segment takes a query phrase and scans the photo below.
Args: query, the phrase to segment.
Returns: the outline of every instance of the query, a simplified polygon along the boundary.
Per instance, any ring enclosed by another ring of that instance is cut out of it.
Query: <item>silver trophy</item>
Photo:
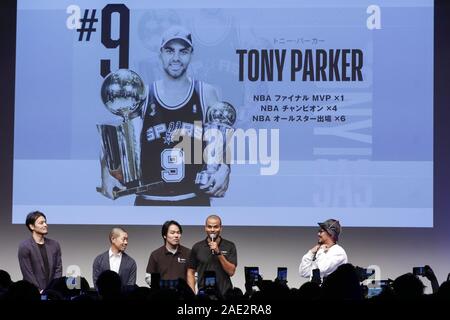
[[[114,188],[112,198],[114,199],[123,195],[131,194],[136,192],[136,188],[140,186],[141,177],[140,158],[140,137],[132,120],[138,116],[146,100],[146,92],[144,83],[137,73],[127,69],[120,69],[115,72],[109,74],[105,79],[101,88],[101,97],[104,104],[110,112],[122,118],[122,122],[118,124],[98,124],[97,128],[101,138],[103,157],[102,157],[110,175],[120,181],[124,188]],[[97,191],[108,197],[103,180],[102,187],[98,187]]]
[[[215,153],[209,155],[208,159],[205,159],[205,169],[197,174],[195,182],[196,184],[203,185],[207,183],[212,175],[216,172],[221,164],[226,163],[228,147],[228,141],[234,131],[233,126],[236,120],[236,110],[230,103],[223,101],[215,104],[207,109],[206,116],[206,121],[204,127],[204,134],[207,134],[208,130],[214,129],[221,133],[222,137],[222,147],[216,145]]]

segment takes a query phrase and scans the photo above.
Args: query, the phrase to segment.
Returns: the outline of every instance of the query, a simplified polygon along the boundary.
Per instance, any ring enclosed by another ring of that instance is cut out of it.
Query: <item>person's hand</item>
[[[261,275],[259,273],[257,276],[257,280],[255,281],[255,285],[257,286],[259,290],[261,290],[261,286],[263,282],[263,279]]]
[[[208,244],[211,250],[213,250],[215,254],[218,254],[220,252],[219,249],[217,242],[213,241],[210,241]]]
[[[110,172],[110,171],[107,167],[105,159],[101,159],[101,172],[102,184],[101,191],[103,195],[109,198],[114,200],[115,198],[113,194],[113,191],[123,189],[123,184],[117,179],[121,178],[121,174],[119,174],[120,170],[116,170],[115,172]]]
[[[319,251],[320,245],[318,244],[316,245],[312,248],[310,250],[313,254],[317,253],[318,249]]]
[[[221,164],[216,172],[211,174],[206,184],[200,186],[200,189],[205,191],[206,194],[216,197],[223,197],[228,188],[229,180],[230,168],[226,164]]]
[[[429,265],[425,265],[424,268],[424,275],[427,279],[431,281],[435,279],[436,279],[436,277],[433,270],[432,269]]]
[[[274,282],[283,286],[287,286],[288,281],[286,280],[280,280],[277,276],[274,280]]]

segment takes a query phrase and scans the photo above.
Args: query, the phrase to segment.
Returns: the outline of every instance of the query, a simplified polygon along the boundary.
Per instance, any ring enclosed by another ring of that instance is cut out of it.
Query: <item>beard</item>
[[[164,70],[168,76],[174,79],[177,79],[183,76],[186,72],[187,68],[183,66],[179,69],[181,70],[174,71],[170,69],[170,66],[169,66],[165,68],[164,69]]]

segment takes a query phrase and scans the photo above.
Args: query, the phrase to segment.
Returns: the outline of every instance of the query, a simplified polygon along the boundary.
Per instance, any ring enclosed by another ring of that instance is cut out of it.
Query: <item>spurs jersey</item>
[[[164,103],[158,94],[158,88],[155,81],[150,89],[147,106],[143,115],[143,124],[141,136],[141,157],[142,179],[144,184],[163,182],[162,187],[145,194],[147,198],[158,200],[168,200],[172,201],[188,199],[196,196],[195,192],[198,191],[195,181],[196,175],[204,168],[202,163],[194,164],[194,158],[200,158],[203,163],[202,155],[194,157],[194,139],[200,139],[195,143],[200,144],[202,153],[204,148],[202,141],[202,126],[204,118],[203,103],[203,84],[199,81],[192,80],[190,89],[184,101],[178,105],[170,106]],[[180,148],[175,147],[183,139],[191,139],[191,150],[190,155]],[[174,138],[174,132],[181,129],[181,136],[178,140]],[[187,162],[186,156],[190,156],[190,161]],[[198,123],[194,127],[194,122]]]

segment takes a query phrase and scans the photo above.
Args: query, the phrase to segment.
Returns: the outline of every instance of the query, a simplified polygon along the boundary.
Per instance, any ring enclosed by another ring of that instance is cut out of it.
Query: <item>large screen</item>
[[[260,1],[197,2],[175,1],[53,1],[18,0],[17,13],[13,185],[13,223],[23,223],[28,212],[41,209],[53,224],[159,224],[168,219],[175,219],[186,225],[202,224],[207,214],[218,213],[228,225],[277,226],[309,226],[332,216],[349,226],[432,227],[433,221],[433,0],[371,1],[281,1],[266,4]]]

